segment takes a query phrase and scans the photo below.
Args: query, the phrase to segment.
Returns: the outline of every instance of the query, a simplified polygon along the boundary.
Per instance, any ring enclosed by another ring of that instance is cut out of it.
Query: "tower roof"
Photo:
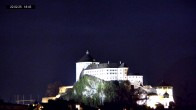
[[[120,64],[119,68],[124,67],[128,67],[125,63],[121,63],[121,66]]]
[[[95,60],[90,54],[88,50],[87,49],[86,54],[77,62],[95,62]]]

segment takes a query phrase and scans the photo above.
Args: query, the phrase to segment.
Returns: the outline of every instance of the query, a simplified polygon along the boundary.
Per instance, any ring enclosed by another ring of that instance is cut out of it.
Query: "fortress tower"
[[[85,55],[77,62],[76,63],[76,81],[78,81],[80,76],[81,72],[85,69],[91,64],[99,64],[99,62],[96,62],[94,58],[90,55],[89,51],[87,50]]]

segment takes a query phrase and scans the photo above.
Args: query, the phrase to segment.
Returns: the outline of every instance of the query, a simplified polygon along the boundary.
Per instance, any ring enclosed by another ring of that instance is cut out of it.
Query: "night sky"
[[[97,61],[119,63],[119,61],[125,62],[130,67],[128,72],[144,74],[144,84],[156,86],[162,80],[166,81],[174,86],[174,93],[176,100],[183,102],[188,102],[196,104],[196,102],[191,102],[193,99],[196,100],[196,85],[195,81],[196,77],[196,3],[192,0],[148,0],[144,1],[136,0],[1,0],[0,3],[0,87],[0,98],[9,101],[14,99],[14,95],[20,94],[37,96],[38,94],[41,97],[45,95],[46,89],[48,84],[57,81],[61,82],[65,85],[72,85],[75,81],[75,64],[85,53],[88,49],[90,53]],[[35,9],[7,9],[6,6],[12,4],[30,4],[35,5]]]

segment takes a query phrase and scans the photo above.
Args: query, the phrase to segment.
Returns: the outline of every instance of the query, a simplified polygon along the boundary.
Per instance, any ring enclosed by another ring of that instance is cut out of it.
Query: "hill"
[[[79,103],[82,103],[89,106],[97,106],[104,105],[108,103],[117,103],[121,105],[131,105],[132,103],[132,99],[133,91],[134,91],[133,87],[129,81],[105,81],[95,77],[88,75],[84,75],[79,81],[74,84],[73,88],[68,91],[63,95],[59,98],[61,98],[65,100],[72,100]]]

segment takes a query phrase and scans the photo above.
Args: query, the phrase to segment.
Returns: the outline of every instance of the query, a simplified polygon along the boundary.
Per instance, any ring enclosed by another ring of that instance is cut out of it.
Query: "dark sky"
[[[144,78],[145,84],[156,85],[163,79],[174,86],[174,93],[178,100],[189,101],[196,98],[195,85],[196,73],[196,3],[192,0],[149,0],[145,1],[135,0],[1,0],[0,3],[0,88],[0,97],[7,100],[13,99],[15,94],[35,95],[39,95],[40,97],[44,95],[48,84],[56,81],[60,81],[65,85],[72,85],[75,81],[75,62],[81,58],[88,49],[97,61],[106,62],[117,62],[121,61],[126,63],[130,68],[130,72],[143,74]],[[35,5],[36,9],[7,9],[6,6],[10,4],[31,4]]]

